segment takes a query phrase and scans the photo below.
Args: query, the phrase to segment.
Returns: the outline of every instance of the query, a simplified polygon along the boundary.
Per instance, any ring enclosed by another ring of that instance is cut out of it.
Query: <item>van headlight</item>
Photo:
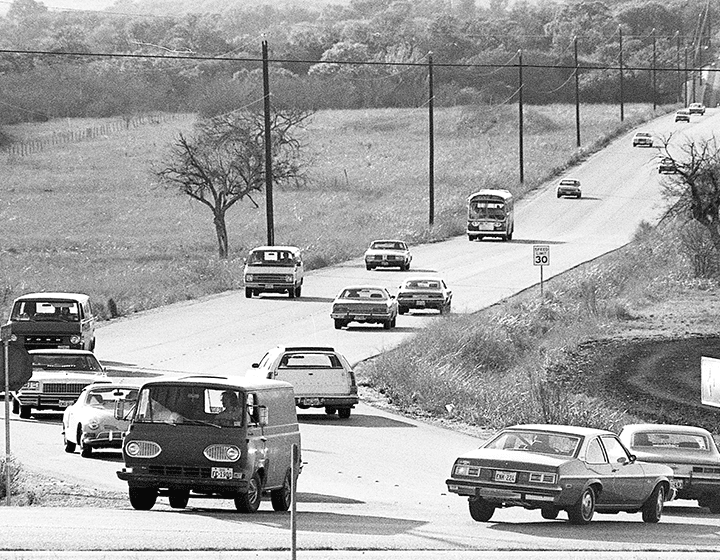
[[[149,441],[131,441],[126,444],[125,448],[125,452],[128,456],[136,458],[153,458],[158,456],[161,452],[161,448],[157,443]]]
[[[292,275],[286,275],[285,277],[285,281],[289,283],[289,282],[293,282],[294,279]]]
[[[214,444],[209,446],[203,451],[203,455],[208,459],[212,461],[225,462],[235,462],[240,458],[241,454],[240,450],[237,446],[226,444]]]

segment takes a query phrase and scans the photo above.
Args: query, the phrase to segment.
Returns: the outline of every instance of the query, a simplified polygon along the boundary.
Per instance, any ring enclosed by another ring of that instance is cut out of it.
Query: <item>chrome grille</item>
[[[82,391],[89,383],[76,382],[72,383],[60,382],[44,382],[42,387],[43,393],[54,394],[74,394],[79,395]]]
[[[285,283],[287,274],[260,274],[252,273],[253,282],[270,284]]]
[[[210,478],[211,469],[208,467],[198,467],[178,465],[152,465],[147,468],[150,474],[167,477],[171,477],[206,478]]]

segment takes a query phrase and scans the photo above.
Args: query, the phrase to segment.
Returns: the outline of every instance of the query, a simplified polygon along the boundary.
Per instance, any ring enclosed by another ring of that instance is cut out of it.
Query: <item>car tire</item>
[[[335,319],[334,322],[335,329],[341,330],[345,325],[346,326],[345,322],[341,319]]]
[[[20,410],[20,406],[17,400],[13,399],[12,404],[12,413],[15,414],[19,414]]]
[[[476,239],[475,236],[471,235],[468,235],[468,240],[472,242],[473,241]]]
[[[397,316],[391,320],[391,325],[390,323],[391,328],[395,328],[396,326]]]
[[[510,231],[507,236],[507,240],[510,241],[512,240],[513,235],[513,231]]]
[[[183,509],[187,506],[189,499],[189,490],[185,489],[174,489],[170,488],[168,496],[171,508],[178,509]]]
[[[334,415],[337,411],[337,409],[335,407],[327,406],[325,408],[325,413],[328,415]]]
[[[19,414],[20,418],[24,419],[28,419],[31,417],[32,413],[32,407],[28,405],[20,405],[19,410]]]
[[[158,494],[157,488],[145,488],[129,487],[129,498],[133,509],[146,511],[152,509],[156,502]]]
[[[590,523],[594,514],[595,508],[595,492],[590,486],[583,491],[579,500],[574,505],[567,509],[568,517],[570,524],[577,525],[586,525]]]
[[[64,449],[66,453],[74,453],[76,448],[76,444],[75,443],[68,440],[64,434],[63,438],[64,442]]]
[[[255,473],[249,481],[247,491],[236,496],[234,500],[236,508],[239,512],[246,513],[255,513],[259,508],[262,496],[262,485],[260,477],[258,473]]]
[[[366,265],[366,269],[369,271],[373,270],[373,267],[371,265],[367,264]]]
[[[294,299],[296,296],[296,291],[294,287],[290,288],[287,291],[289,298]]]
[[[301,297],[302,286],[297,286],[297,288],[295,290],[295,297],[297,298]]]
[[[248,298],[252,298],[253,294],[253,290],[250,288],[245,288],[245,297]]]
[[[398,309],[398,313],[401,315],[406,314],[409,310],[409,308],[404,306],[399,306]]]
[[[545,519],[549,520],[553,520],[557,519],[559,512],[559,508],[553,506],[541,507],[541,516]]]
[[[271,503],[274,511],[288,511],[291,505],[292,499],[292,494],[291,473],[289,469],[287,472],[281,488],[270,491]]]
[[[468,501],[470,514],[473,520],[480,522],[486,522],[490,520],[495,510],[495,506],[488,502],[482,498],[470,498]]]
[[[557,198],[561,198],[561,194],[559,193],[557,193]]]
[[[665,490],[663,484],[658,484],[653,491],[648,499],[642,507],[642,518],[645,523],[656,523],[660,520],[664,506],[665,496]]]
[[[350,418],[351,414],[351,408],[340,408],[342,409],[338,409],[338,414],[339,418],[343,419],[347,419]]]
[[[388,320],[383,322],[383,329],[388,330],[392,328],[392,320]]]

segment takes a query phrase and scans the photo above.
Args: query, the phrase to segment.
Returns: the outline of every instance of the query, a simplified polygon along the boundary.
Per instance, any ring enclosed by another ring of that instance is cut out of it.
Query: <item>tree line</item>
[[[584,102],[617,102],[619,95],[618,61],[623,56],[624,101],[678,101],[680,68],[699,66],[712,56],[711,30],[717,27],[706,0],[571,2],[514,2],[491,0],[487,8],[476,6],[474,0],[353,0],[346,5],[296,7],[263,5],[238,7],[219,2],[213,13],[161,14],[151,11],[157,2],[119,2],[109,12],[53,11],[37,0],[14,0],[0,25],[0,124],[64,117],[104,117],[156,111],[195,112],[209,118],[261,98],[260,50],[263,37],[268,41],[272,62],[273,104],[305,110],[417,106],[426,102],[427,59],[430,52],[434,62],[435,102],[438,106],[479,103],[499,104],[511,98],[517,87],[517,52],[522,49],[525,64],[524,93],[526,103],[573,102],[576,50],[580,68],[580,96]],[[655,73],[648,70],[652,63],[661,70]]]

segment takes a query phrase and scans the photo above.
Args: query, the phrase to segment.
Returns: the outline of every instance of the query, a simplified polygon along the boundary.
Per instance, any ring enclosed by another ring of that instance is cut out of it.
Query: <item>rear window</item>
[[[641,432],[634,434],[631,445],[635,447],[663,449],[694,449],[707,451],[711,448],[708,439],[704,436],[699,434],[685,433],[649,432]]]
[[[296,354],[287,354],[281,358],[279,368],[283,369],[304,368],[342,368],[339,359],[334,354],[316,353],[300,353]]]
[[[352,289],[347,289],[342,292],[341,298],[351,299],[372,300],[382,299],[386,299],[386,294],[382,290],[378,289],[354,289],[350,288]]]
[[[432,290],[440,290],[441,286],[439,281],[423,280],[418,280],[416,281],[406,281],[405,287],[409,289]]]

